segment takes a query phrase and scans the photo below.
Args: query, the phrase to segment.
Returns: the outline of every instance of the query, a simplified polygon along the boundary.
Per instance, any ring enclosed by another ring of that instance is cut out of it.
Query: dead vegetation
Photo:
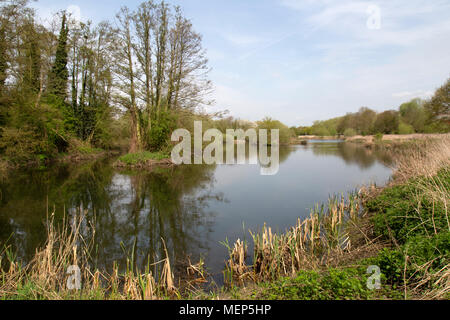
[[[27,265],[23,266],[16,259],[14,254],[9,247],[5,247],[0,254],[0,298],[5,299],[30,299],[34,300],[47,299],[51,300],[82,299],[144,300],[150,300],[166,298],[176,298],[180,296],[180,291],[176,287],[169,256],[163,239],[162,242],[166,257],[160,261],[148,265],[145,271],[141,272],[133,268],[133,256],[127,259],[126,271],[121,273],[117,264],[113,266],[111,274],[91,267],[91,256],[95,234],[94,221],[87,221],[83,214],[64,220],[60,227],[55,226],[53,213],[47,223],[47,242],[42,248],[37,250],[35,256]],[[202,264],[190,266],[189,275],[198,279],[205,277]],[[80,287],[69,286],[74,283],[77,270],[79,270]]]

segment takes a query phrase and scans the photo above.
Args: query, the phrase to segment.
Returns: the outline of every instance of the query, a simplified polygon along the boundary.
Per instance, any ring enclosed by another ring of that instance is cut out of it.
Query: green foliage
[[[39,132],[28,126],[25,126],[21,129],[15,128],[5,128],[2,133],[2,136],[0,140],[0,150],[7,158],[14,162],[19,161],[23,161],[34,160],[35,155],[42,154],[51,154],[53,150],[51,145],[47,141],[43,140]]]
[[[369,259],[368,263],[379,266],[387,282],[394,287],[404,286],[406,281],[413,284],[422,281],[421,289],[433,289],[433,275],[447,266],[450,261],[450,234],[448,227],[446,203],[437,200],[432,196],[430,186],[439,184],[440,188],[446,192],[450,191],[450,174],[448,169],[443,169],[435,176],[414,178],[403,184],[387,188],[379,195],[366,203],[366,208],[373,213],[373,220],[375,236],[381,236],[392,241],[396,245],[396,249],[383,249],[375,258]]]
[[[321,121],[315,121],[312,127],[310,128],[309,133],[313,135],[322,136],[333,136],[337,134],[338,132],[337,127],[339,122],[339,118],[329,119],[331,120]]]
[[[278,120],[274,120],[268,117],[267,117],[262,120],[257,122],[258,128],[257,126],[258,131],[260,129],[264,129],[268,130],[267,137],[267,141],[270,145],[271,141],[271,130],[274,129],[278,129],[279,131],[279,143],[282,144],[290,144],[290,138],[294,137],[293,136],[293,132],[285,125],[279,121]]]
[[[415,133],[414,127],[411,125],[406,123],[401,120],[400,120],[398,129],[398,133],[401,134],[411,134]]]
[[[425,103],[424,107],[429,117],[428,125],[435,130],[439,130],[436,132],[441,132],[445,133],[450,131],[450,77],[443,86],[441,86],[435,93],[433,97],[429,101]]]
[[[399,107],[399,111],[401,116],[401,120],[400,124],[404,123],[409,126],[408,130],[403,130],[405,132],[411,131],[414,132],[423,132],[425,124],[427,117],[426,112],[423,106],[424,102],[420,99],[414,99],[409,102],[403,104]],[[402,131],[400,127],[398,131]]]
[[[422,279],[427,273],[432,274],[447,266],[450,260],[450,232],[443,232],[438,234],[426,235],[420,235],[409,238],[406,243],[399,248],[395,249],[390,249],[386,248],[380,251],[376,257],[368,259],[365,262],[369,264],[379,266],[385,282],[394,288],[398,288],[404,285],[404,281],[415,283]],[[429,267],[424,268],[425,264]]]
[[[324,272],[310,271],[302,271],[297,274],[295,278],[283,278],[275,282],[261,285],[264,291],[257,298],[277,300],[336,300],[359,299],[366,299],[370,297],[372,293],[366,286],[367,276],[363,269],[353,268],[337,269],[331,268]]]
[[[390,134],[397,133],[397,132],[399,125],[399,115],[397,111],[392,110],[388,110],[388,111],[383,112],[378,115],[374,124],[374,131],[386,134]]]
[[[68,35],[69,31],[66,19],[65,12],[62,17],[61,27],[59,36],[58,40],[58,44],[56,52],[55,59],[52,69],[49,75],[49,80],[50,92],[58,97],[62,101],[64,101],[66,97],[66,91],[68,76],[67,64],[68,60],[67,47]]]
[[[374,213],[373,217],[374,229],[377,235],[381,235],[388,239],[394,238],[398,242],[402,244],[406,242],[408,238],[417,235],[423,235],[432,234],[436,231],[446,230],[448,228],[445,211],[445,204],[433,201],[429,196],[418,191],[420,187],[428,182],[433,184],[433,180],[444,182],[449,189],[450,181],[450,174],[448,170],[441,170],[436,177],[428,178],[416,178],[404,184],[386,188],[380,195],[366,203],[366,207],[370,212]]]
[[[378,254],[375,258],[368,259],[366,262],[369,264],[378,266],[380,269],[386,283],[394,287],[395,287],[403,283],[404,274],[403,274],[405,258],[403,252],[400,250],[395,250],[387,248],[383,248]]]
[[[152,160],[160,161],[161,160],[166,159],[170,156],[161,152],[156,152],[142,151],[144,152],[134,153],[130,153],[122,156],[117,160],[127,165],[134,165],[146,163],[147,161]]]
[[[344,136],[347,137],[352,137],[356,135],[357,135],[357,133],[354,129],[350,128],[347,128],[344,132]]]
[[[148,145],[150,150],[154,151],[161,150],[169,144],[170,140],[171,133],[176,129],[176,119],[174,115],[170,112],[161,112],[157,121],[152,121],[150,131],[148,137]]]

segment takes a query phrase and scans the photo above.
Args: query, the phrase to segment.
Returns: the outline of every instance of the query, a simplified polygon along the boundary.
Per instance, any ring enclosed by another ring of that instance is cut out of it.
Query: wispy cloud
[[[415,97],[422,98],[428,98],[432,96],[433,95],[433,91],[418,90],[416,91],[406,91],[394,93],[392,95],[393,97],[402,98],[417,98]]]
[[[228,33],[223,35],[224,38],[230,43],[237,46],[247,46],[257,44],[262,42],[265,40],[261,37],[252,35],[246,35],[238,33]]]

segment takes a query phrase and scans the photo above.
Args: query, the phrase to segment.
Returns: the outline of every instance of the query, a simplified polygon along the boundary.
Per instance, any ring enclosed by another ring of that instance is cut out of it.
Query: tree
[[[437,131],[443,132],[447,132],[450,128],[450,77],[444,85],[437,89],[433,97],[426,103],[424,107],[429,116],[428,123],[435,126]]]
[[[57,48],[55,56],[55,60],[51,71],[49,77],[49,92],[54,95],[62,102],[66,101],[67,91],[68,71],[67,67],[68,59],[67,47],[68,35],[69,31],[68,26],[66,19],[66,14],[64,11],[62,15],[61,27],[59,35]]]
[[[115,72],[117,79],[116,85],[121,92],[121,95],[116,95],[116,99],[121,105],[127,109],[130,115],[131,123],[131,136],[129,152],[132,153],[142,150],[144,146],[142,136],[140,114],[137,103],[136,82],[139,76],[135,68],[133,46],[132,23],[132,14],[127,7],[122,7],[120,11],[116,16],[118,24],[115,34],[117,35],[116,40],[116,46],[118,50],[114,52],[115,64]]]
[[[268,131],[267,134],[267,141],[270,145],[271,141],[271,130],[276,129],[280,130],[279,131],[279,143],[282,144],[289,144],[290,140],[293,136],[293,132],[285,125],[279,121],[273,119],[269,117],[266,117],[260,121],[257,122],[257,128],[258,130],[262,129],[266,129]]]
[[[376,112],[366,107],[362,107],[355,116],[354,119],[354,128],[358,134],[367,135],[371,133],[372,133],[372,129],[375,122],[377,116]]]
[[[414,132],[423,132],[426,120],[426,114],[425,110],[423,106],[423,102],[419,97],[408,102],[402,104],[399,108],[401,119],[404,123],[412,127]]]
[[[131,12],[128,8],[123,8],[117,17],[118,27],[116,31],[118,45],[115,54],[115,76],[118,86],[122,94],[116,96],[118,102],[130,112],[132,127],[132,140],[130,146],[130,151],[144,149],[158,149],[169,140],[174,124],[174,114],[178,114],[183,110],[193,111],[198,106],[209,103],[205,98],[210,88],[210,83],[206,76],[208,71],[205,53],[201,45],[201,36],[193,30],[192,24],[182,14],[180,8],[173,9],[163,1],[157,5],[152,1],[148,1],[141,4],[135,12]]]
[[[397,111],[392,110],[388,110],[383,112],[378,115],[376,120],[374,124],[374,131],[377,133],[390,134],[396,134],[399,126],[399,115]]]

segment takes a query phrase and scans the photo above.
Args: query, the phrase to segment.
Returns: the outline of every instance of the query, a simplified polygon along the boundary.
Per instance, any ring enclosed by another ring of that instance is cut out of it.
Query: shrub
[[[159,117],[158,121],[152,122],[151,127],[148,138],[148,144],[151,150],[155,151],[160,150],[167,146],[169,142],[171,133],[175,130],[176,126],[176,120],[174,116],[169,112],[162,112]]]
[[[155,160],[159,161],[169,157],[165,154],[161,152],[155,152],[143,151],[145,152],[133,153],[127,154],[120,157],[118,160],[119,161],[125,164],[130,165],[135,165],[141,163],[145,163],[150,160]]]
[[[367,276],[362,269],[353,268],[339,269],[332,268],[320,273],[316,271],[300,271],[295,278],[284,278],[272,283],[263,285],[264,291],[261,298],[268,299],[310,300],[333,300],[356,299],[366,299],[370,297],[371,291],[366,287]]]
[[[344,132],[344,136],[347,137],[352,137],[357,135],[357,133],[354,129],[350,128],[347,128]]]
[[[377,133],[376,135],[375,133],[375,141],[380,142],[383,140],[383,136],[385,136],[381,133]]]
[[[399,134],[411,134],[415,133],[415,131],[412,125],[410,125],[402,121],[400,121],[398,130]]]

